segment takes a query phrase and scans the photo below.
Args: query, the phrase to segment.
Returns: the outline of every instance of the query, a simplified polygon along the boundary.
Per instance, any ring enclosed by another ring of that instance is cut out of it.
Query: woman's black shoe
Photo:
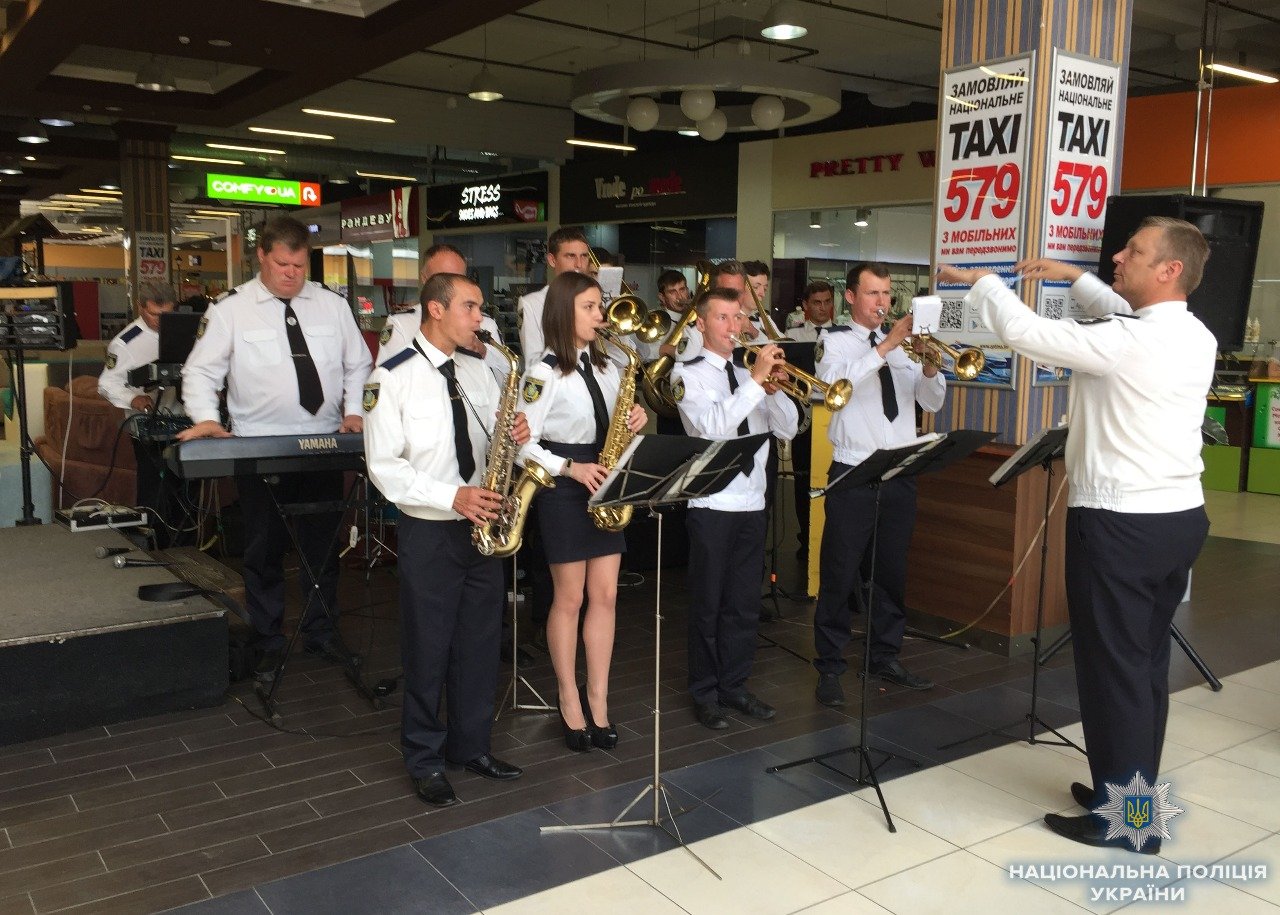
[[[589,716],[584,707],[584,714],[587,718],[587,726],[580,729],[574,729],[570,727],[564,717],[562,710],[558,711],[564,734],[565,743],[567,748],[575,752],[588,752],[592,746],[592,729]]]
[[[591,741],[595,747],[605,750],[611,750],[617,747],[618,741],[618,734],[615,726],[611,723],[603,727],[596,725],[590,709],[586,684],[580,687],[580,702],[590,731]]]

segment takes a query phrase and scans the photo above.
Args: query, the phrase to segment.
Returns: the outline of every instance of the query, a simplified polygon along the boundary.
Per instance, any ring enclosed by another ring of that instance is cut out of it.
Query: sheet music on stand
[[[682,501],[709,496],[725,488],[739,472],[750,472],[756,453],[769,437],[766,432],[738,438],[716,441],[693,437],[639,435],[634,438],[604,482],[588,501],[591,506],[629,505],[651,505]]]
[[[1015,478],[1031,467],[1053,460],[1065,453],[1065,444],[1067,439],[1068,427],[1064,425],[1054,428],[1043,429],[1029,440],[1003,463],[989,478],[992,485],[998,487]]]

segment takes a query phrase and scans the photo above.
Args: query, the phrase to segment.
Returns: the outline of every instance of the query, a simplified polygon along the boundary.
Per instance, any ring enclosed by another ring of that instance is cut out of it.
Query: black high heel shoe
[[[616,748],[619,739],[616,727],[611,723],[603,727],[595,725],[591,711],[587,693],[587,688],[584,683],[579,690],[580,701],[588,727],[592,744],[596,747],[605,750],[611,750]]]
[[[571,728],[564,717],[563,711],[558,708],[560,720],[563,730],[566,747],[575,752],[588,752],[592,746],[592,729],[590,716],[584,706],[584,716],[588,725],[580,729]]]

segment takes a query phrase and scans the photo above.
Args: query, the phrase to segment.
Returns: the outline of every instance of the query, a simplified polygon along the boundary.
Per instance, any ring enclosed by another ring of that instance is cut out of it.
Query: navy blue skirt
[[[542,489],[537,497],[538,517],[544,552],[549,564],[576,562],[607,555],[624,553],[626,549],[625,533],[603,531],[597,528],[588,510],[589,493],[585,486],[566,476],[557,476],[555,489]],[[571,444],[543,441],[539,445],[558,456],[570,458],[575,462],[596,463],[600,448],[593,444]]]

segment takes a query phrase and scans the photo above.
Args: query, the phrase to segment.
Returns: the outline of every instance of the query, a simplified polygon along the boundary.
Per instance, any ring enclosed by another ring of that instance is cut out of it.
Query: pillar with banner
[[[138,282],[149,279],[169,282],[171,274],[171,255],[169,175],[169,140],[173,128],[163,125],[121,122],[115,129],[120,141],[120,163],[126,280],[130,305],[136,307],[136,290]]]
[[[944,0],[933,262],[993,269],[1013,284],[1024,300],[1044,316],[1075,317],[1064,285],[1024,282],[1014,277],[1013,264],[1027,257],[1046,256],[1097,269],[1107,195],[1118,193],[1126,89],[1125,56],[1131,28],[1132,0],[1039,0],[1031,4],[989,0]],[[1040,559],[1036,544],[1046,485],[1058,496],[1064,473],[1059,465],[1050,481],[1042,470],[1028,474],[997,490],[986,479],[1016,447],[1044,428],[1056,426],[1067,412],[1066,372],[1019,357],[1000,345],[962,305],[964,289],[936,288],[944,303],[939,339],[984,349],[986,367],[971,383],[949,378],[948,400],[938,415],[926,418],[926,428],[995,430],[997,443],[940,474],[921,479],[916,530],[911,549],[908,604],[938,631],[964,630],[966,639],[1009,654],[1025,650],[1034,627]],[[1050,522],[1045,601],[1048,637],[1066,627],[1061,536],[1065,491]]]

